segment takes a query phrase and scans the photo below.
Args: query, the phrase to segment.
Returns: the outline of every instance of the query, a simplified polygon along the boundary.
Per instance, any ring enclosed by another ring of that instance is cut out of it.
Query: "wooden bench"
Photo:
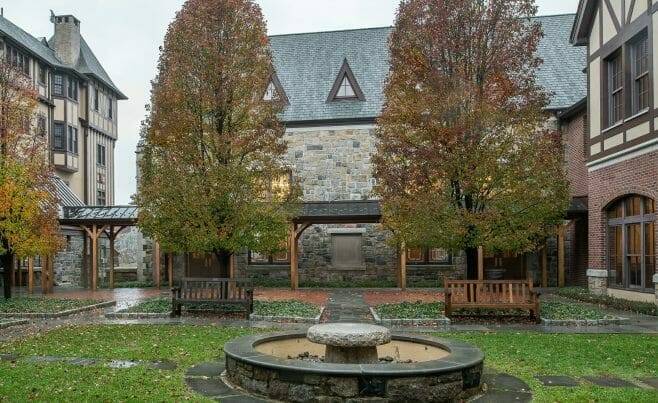
[[[239,304],[244,306],[247,319],[253,311],[253,292],[252,281],[248,279],[216,278],[200,278],[184,277],[181,281],[181,285],[172,288],[172,316],[181,316],[181,306],[188,304],[196,304],[200,303],[213,305],[234,304]]]
[[[445,297],[445,316],[450,318],[454,308],[510,308],[529,309],[531,314],[535,319],[537,323],[541,322],[540,303],[539,299],[540,293],[533,291],[533,284],[531,280],[457,280],[446,279],[444,283]]]

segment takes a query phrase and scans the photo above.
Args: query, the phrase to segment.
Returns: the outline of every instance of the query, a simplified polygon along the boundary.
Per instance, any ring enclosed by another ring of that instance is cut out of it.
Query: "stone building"
[[[49,158],[58,177],[59,194],[65,205],[114,205],[114,150],[118,135],[118,101],[127,98],[113,82],[81,34],[81,22],[72,15],[55,15],[50,16],[54,31],[50,39],[33,37],[0,14],[0,56],[7,62],[21,69],[26,76],[30,77],[39,93],[39,102],[36,114],[36,126],[42,135],[47,136],[49,144]],[[62,227],[62,234],[68,242],[67,249],[56,257],[55,268],[58,283],[83,285],[83,252],[86,238],[79,227]]]
[[[658,197],[658,116],[657,108],[658,88],[656,84],[658,77],[658,1],[620,1],[580,0],[570,40],[575,45],[587,50],[588,94],[586,129],[587,190],[589,201],[589,268],[587,272],[590,290],[619,297],[658,302],[658,264],[656,260],[658,231],[656,208]]]
[[[388,39],[391,27],[271,36],[275,73],[264,97],[272,97],[276,91],[288,104],[281,118],[287,128],[285,137],[288,142],[287,160],[293,171],[293,180],[303,185],[303,199],[311,209],[325,208],[340,216],[340,210],[374,199],[371,157],[376,150],[375,125],[383,104],[383,90],[388,71]],[[298,255],[299,280],[394,280],[397,274],[398,250],[390,242],[390,234],[380,223],[362,222],[352,219],[339,224],[313,223],[300,234]],[[569,36],[575,15],[537,17],[545,33],[537,52],[545,61],[538,74],[538,81],[553,95],[547,111],[549,128],[559,130],[565,124],[560,115],[583,99],[586,93],[585,51],[569,45]],[[407,276],[411,282],[416,279],[437,280],[445,276],[460,277],[465,276],[465,258],[461,252],[438,249],[406,250]],[[235,265],[236,276],[289,279],[291,269],[289,253],[267,256],[251,250],[236,256]],[[509,276],[540,278],[541,253],[523,255],[509,254],[485,259],[485,265],[503,265],[509,268]],[[211,275],[219,273],[212,257],[192,254],[185,259],[184,269],[176,269],[188,275]],[[548,262],[551,284],[557,285],[556,242],[549,244]],[[575,256],[577,248],[567,242],[567,265],[582,264]],[[566,269],[575,272],[579,270],[574,266]]]

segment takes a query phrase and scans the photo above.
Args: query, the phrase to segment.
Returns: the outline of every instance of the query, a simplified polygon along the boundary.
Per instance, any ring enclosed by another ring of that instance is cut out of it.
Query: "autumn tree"
[[[38,97],[31,80],[2,57],[0,61],[0,267],[3,267],[4,297],[10,299],[10,267],[15,256],[21,258],[39,254],[50,255],[60,248],[61,240],[58,236],[58,203],[52,169],[48,159],[47,137],[35,124],[37,119],[36,108]]]
[[[563,161],[556,135],[544,129],[547,116],[543,111],[548,104],[548,94],[537,84],[535,72],[542,62],[534,55],[542,35],[541,26],[530,18],[537,12],[532,0],[402,0],[390,40],[390,74],[385,87],[385,105],[377,126],[378,154],[375,159],[375,174],[379,183],[377,191],[382,200],[384,219],[400,240],[412,246],[437,247],[466,251],[469,279],[477,275],[477,247],[482,246],[489,251],[530,251],[561,220],[569,201],[568,187],[563,170]]]
[[[172,252],[213,252],[218,258],[222,275],[228,275],[229,255],[246,247],[263,252],[272,252],[283,248],[295,210],[296,190],[287,182],[291,172],[282,161],[288,145],[283,141],[284,127],[277,121],[277,115],[285,105],[279,100],[264,101],[264,94],[271,76],[272,57],[264,21],[259,7],[250,0],[188,0],[169,27],[159,59],[159,72],[153,84],[150,113],[143,128],[141,175],[135,202],[141,207],[140,226],[145,233],[159,242],[164,250]]]

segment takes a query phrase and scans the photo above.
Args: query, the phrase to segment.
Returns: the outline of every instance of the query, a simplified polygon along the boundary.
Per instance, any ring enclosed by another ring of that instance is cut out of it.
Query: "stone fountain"
[[[312,326],[307,332],[290,332],[248,336],[233,340],[225,345],[226,367],[224,378],[227,382],[261,396],[282,401],[302,402],[313,401],[351,402],[366,401],[405,401],[428,402],[453,401],[467,398],[478,392],[484,357],[478,348],[463,342],[391,332],[385,327],[363,324],[337,323]],[[299,359],[299,355],[319,358],[315,359]]]

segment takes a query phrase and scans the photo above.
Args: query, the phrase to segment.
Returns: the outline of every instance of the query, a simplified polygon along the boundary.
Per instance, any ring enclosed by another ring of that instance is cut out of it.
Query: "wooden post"
[[[235,255],[233,254],[231,254],[229,264],[229,277],[231,278],[235,278]]]
[[[548,286],[548,279],[547,266],[548,262],[547,255],[547,243],[545,239],[541,250],[541,286],[544,287],[544,288]]]
[[[41,293],[42,295],[47,293],[48,275],[48,261],[49,257],[47,256],[42,256],[41,259]]]
[[[30,256],[28,259],[28,293],[33,295],[34,291],[34,257]]]
[[[49,280],[47,285],[48,291],[48,293],[53,293],[54,289],[54,256],[50,256],[49,261],[48,274],[49,272]]]
[[[406,243],[402,241],[400,248],[400,262],[398,287],[402,290],[406,290],[407,276],[407,268],[406,259],[407,261]]]
[[[558,266],[558,287],[562,288],[565,284],[565,253],[564,230],[564,225],[559,225],[557,229]]]
[[[93,224],[91,229],[84,225],[80,225],[87,233],[90,237],[92,241],[92,251],[92,289],[94,292],[97,288],[98,270],[98,239],[100,235],[104,232],[107,227],[106,225],[99,228],[97,224]]]
[[[114,243],[115,239],[114,228],[111,226],[109,230],[109,269],[109,288],[112,289],[114,288],[115,274],[114,260],[115,256],[114,251]]]
[[[484,247],[480,246],[477,249],[477,254],[478,280],[484,280],[484,253],[483,248]]]
[[[160,270],[161,272],[160,263],[160,246],[158,242],[156,240],[155,247],[155,276],[156,286],[159,290],[161,286],[160,277]]]
[[[18,259],[17,265],[18,271],[18,286],[23,286],[23,275],[22,273],[23,267],[22,260],[24,259]]]
[[[290,282],[292,290],[296,290],[298,287],[298,248],[296,232],[296,225],[292,223],[291,227],[290,240]]]
[[[173,253],[168,253],[167,257],[167,259],[168,284],[170,288],[173,287]],[[233,265],[232,263],[233,259],[233,255],[231,255],[229,259],[230,259],[230,266],[229,271],[232,272],[231,268]],[[231,279],[233,276],[231,273],[230,275]]]

